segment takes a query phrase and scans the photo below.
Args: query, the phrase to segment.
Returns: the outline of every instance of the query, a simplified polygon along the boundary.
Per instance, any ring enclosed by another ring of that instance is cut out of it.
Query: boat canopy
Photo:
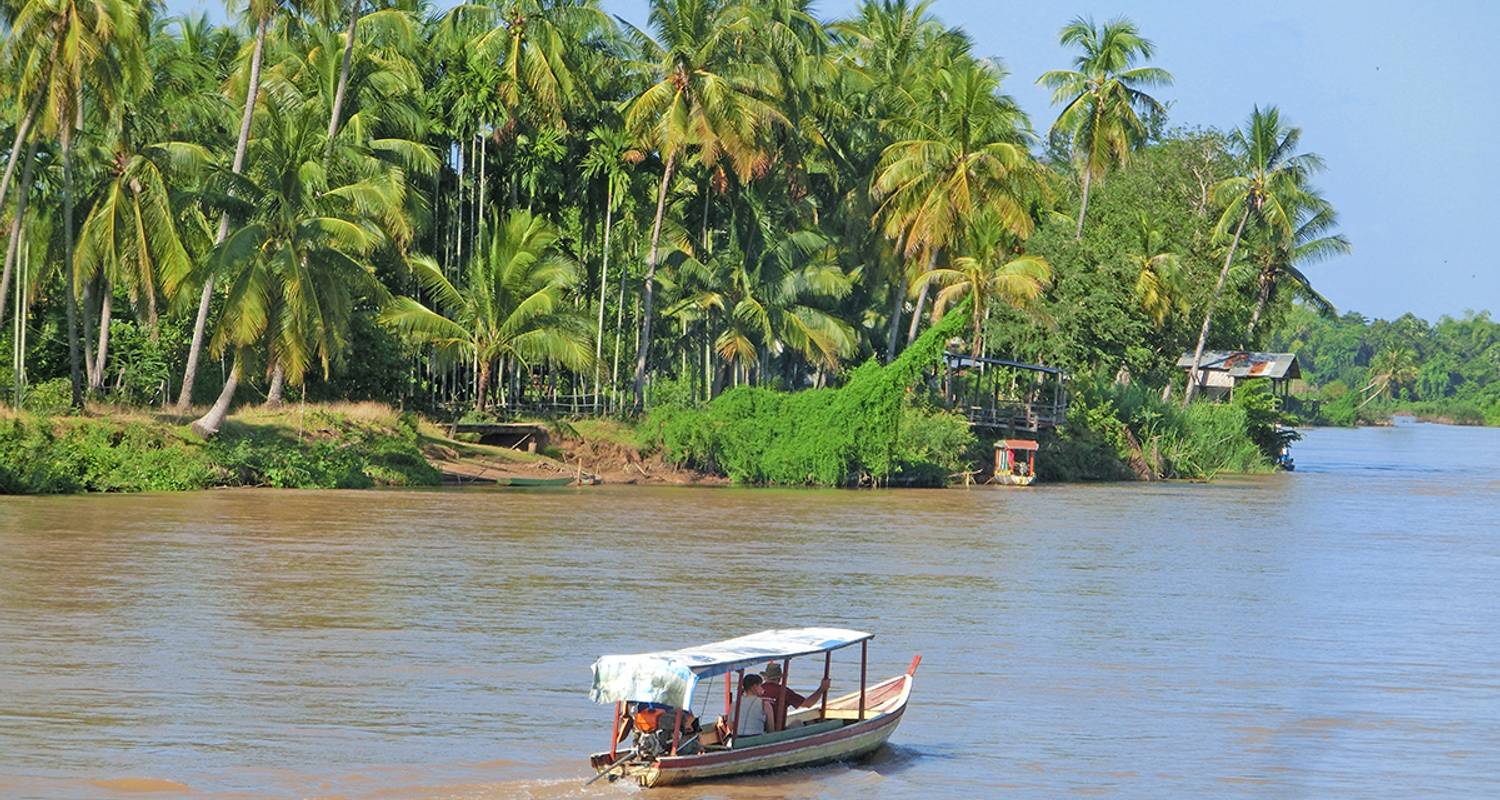
[[[680,707],[688,706],[697,681],[761,663],[835,650],[873,638],[873,634],[847,629],[815,627],[764,631],[698,647],[632,655],[605,655],[592,665],[593,678],[590,699],[599,704],[621,701],[660,703]]]

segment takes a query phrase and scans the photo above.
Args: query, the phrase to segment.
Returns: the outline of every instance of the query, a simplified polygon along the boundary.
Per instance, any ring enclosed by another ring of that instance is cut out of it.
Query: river
[[[1405,424],[1390,429],[1312,430],[1295,449],[1298,472],[1215,482],[876,492],[607,487],[578,490],[272,491],[0,499],[0,795],[9,797],[272,796],[531,798],[628,796],[641,790],[605,783],[583,790],[587,752],[605,747],[610,709],[588,703],[589,665],[598,654],[684,646],[767,628],[825,624],[872,630],[871,677],[900,673],[915,652],[924,655],[910,709],[890,745],[868,764],[819,768],[649,796],[668,798],[1277,797],[1472,797],[1500,795],[1500,430]],[[857,650],[835,658],[835,692],[857,680]],[[794,660],[790,683],[809,689],[817,667]]]

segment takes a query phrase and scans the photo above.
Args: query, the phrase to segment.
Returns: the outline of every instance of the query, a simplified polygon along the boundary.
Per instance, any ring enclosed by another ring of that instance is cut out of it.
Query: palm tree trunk
[[[234,396],[242,371],[240,356],[237,352],[232,369],[215,403],[206,413],[191,424],[191,429],[200,436],[207,438],[216,435],[222,425]]]
[[[285,380],[285,374],[283,366],[278,362],[273,366],[265,406],[271,408],[279,408],[283,403]]]
[[[481,360],[478,367],[478,378],[476,396],[476,410],[482,411],[487,408],[488,394],[492,364],[487,360]]]
[[[622,343],[624,307],[628,270],[622,269],[620,273],[617,312],[615,342],[614,340],[611,392],[614,403],[613,408],[617,411],[619,406],[618,397],[620,357],[622,348]]]
[[[1247,345],[1252,343],[1254,334],[1261,316],[1269,300],[1274,283],[1274,276],[1263,274],[1261,277],[1257,300],[1248,323],[1246,337]]]
[[[257,27],[245,102],[231,172],[237,176],[243,169],[259,87],[262,58],[269,18],[261,18]],[[178,413],[184,413],[190,406],[207,323],[207,317],[214,286],[213,275],[206,278],[201,294],[183,381],[176,406]],[[226,212],[221,217],[215,244],[222,244],[228,235],[230,220]]]
[[[148,335],[149,339],[153,344],[157,342],[159,337],[159,319],[155,286],[147,288],[146,294],[147,306],[147,319]]]
[[[925,281],[919,290],[912,316],[909,323],[906,341],[907,347],[915,340],[920,323],[922,313],[929,291],[929,286]]]
[[[644,394],[647,363],[651,345],[651,334],[654,293],[654,280],[658,257],[659,238],[663,219],[665,202],[670,182],[675,166],[675,154],[667,157],[659,189],[642,292],[642,314],[640,326],[641,338],[638,349],[634,380],[634,406],[637,411],[644,409]]]
[[[1245,210],[1237,226],[1214,290],[1208,302],[1203,323],[1188,373],[1188,380],[1183,403],[1184,408],[1190,404],[1196,393],[1199,380],[1199,370],[1207,337],[1210,330],[1213,308],[1224,287],[1234,254],[1250,212],[1250,207],[1247,199]]]
[[[905,299],[905,295],[900,279],[892,282],[893,300],[888,327],[887,338],[886,363],[893,361],[897,352],[901,315]]]
[[[64,257],[64,288],[68,333],[69,363],[73,408],[83,408],[84,380],[82,369],[82,351],[79,335],[78,318],[79,314],[77,294],[75,290],[73,255],[74,250],[73,231],[74,200],[73,191],[72,126],[70,120],[62,123],[61,143],[63,166],[63,185],[64,207],[63,223]]]
[[[0,210],[3,208],[22,146],[27,146],[27,140],[46,93],[38,90],[16,133],[5,170],[0,180]],[[31,152],[35,152],[33,148],[28,148]],[[2,308],[4,302],[0,302]]]
[[[341,112],[346,93],[359,16],[360,0],[351,0],[345,46],[341,63],[341,67],[331,111],[324,156],[325,162],[331,159],[336,135],[341,121]]]
[[[95,300],[96,284],[95,280],[88,280],[84,286],[81,309],[82,333],[81,346],[84,359],[84,367],[85,385],[91,390],[95,384],[95,376],[94,347],[95,337],[93,325],[93,316],[96,304]]]
[[[1082,188],[1080,212],[1075,232],[1075,240],[1081,241],[1085,218],[1090,197],[1091,181],[1091,170],[1086,163],[1084,170]]]
[[[922,282],[910,322],[906,342],[908,346],[915,340],[920,323],[924,306],[930,289],[930,284],[925,278],[926,274],[932,270],[936,260],[936,249],[929,251],[927,261],[923,272],[919,278]]]
[[[606,213],[600,283],[600,295],[596,333],[595,384],[596,404],[601,393],[602,377],[602,339],[608,280],[609,254],[612,222],[613,188],[612,184],[607,184]]]
[[[14,319],[13,338],[13,407],[18,409],[22,407],[23,399],[23,388],[26,382],[25,375],[27,287],[26,263],[21,261],[16,271],[16,315]]]
[[[3,274],[0,274],[0,322],[5,319],[5,308],[12,270],[18,259],[23,223],[33,183],[35,159],[39,138],[32,138],[27,147],[19,192],[4,259]]]
[[[93,391],[102,389],[106,371],[105,367],[110,335],[110,324],[112,317],[112,287],[106,277],[101,282],[102,295],[101,300],[100,323],[97,350],[90,387]]]
[[[976,359],[983,354],[982,332],[986,314],[981,313],[981,305],[976,286],[975,295],[975,300],[970,310],[973,323],[972,354]]]

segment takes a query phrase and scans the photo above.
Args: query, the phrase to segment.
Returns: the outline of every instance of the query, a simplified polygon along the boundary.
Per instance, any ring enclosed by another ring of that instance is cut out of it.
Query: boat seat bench
[[[843,727],[843,722],[835,718],[814,723],[760,735],[738,737],[733,741],[732,749],[739,749],[775,743],[792,739],[800,738],[838,729]]]

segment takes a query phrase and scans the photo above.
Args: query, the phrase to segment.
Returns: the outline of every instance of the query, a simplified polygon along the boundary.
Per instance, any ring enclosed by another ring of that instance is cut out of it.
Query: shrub
[[[440,475],[422,456],[414,418],[407,414],[390,421],[361,421],[351,414],[308,413],[309,435],[290,435],[284,427],[236,423],[207,443],[188,434],[185,429],[155,421],[96,418],[48,418],[23,415],[0,419],[0,493],[59,493],[83,491],[169,491],[245,485],[308,488],[359,488],[374,485],[423,485],[439,483]]]
[[[883,367],[871,360],[852,371],[844,387],[787,393],[759,387],[738,387],[698,408],[675,398],[654,407],[642,426],[652,445],[659,447],[669,459],[726,475],[738,483],[839,486],[896,481],[939,483],[962,452],[953,422],[945,416],[931,415],[934,419],[905,421],[909,414],[922,415],[912,409],[909,393],[939,356],[946,340],[963,329],[969,315],[962,309],[946,315],[893,362]],[[937,456],[952,445],[952,456]]]
[[[23,407],[27,410],[43,416],[53,416],[69,413],[71,409],[72,396],[71,381],[66,378],[56,378],[32,385],[23,391]]]

